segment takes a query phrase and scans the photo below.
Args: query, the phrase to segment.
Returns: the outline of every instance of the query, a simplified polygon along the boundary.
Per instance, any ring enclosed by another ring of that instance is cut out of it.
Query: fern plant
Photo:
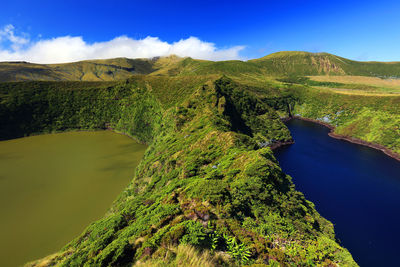
[[[242,243],[240,244],[236,241],[236,237],[231,237],[227,235],[224,234],[224,238],[226,242],[227,246],[227,252],[237,261],[242,264],[245,264],[249,262],[249,258],[251,254],[250,250]]]
[[[216,232],[215,232],[210,235],[211,243],[211,251],[215,251],[217,249],[218,245],[221,235]]]

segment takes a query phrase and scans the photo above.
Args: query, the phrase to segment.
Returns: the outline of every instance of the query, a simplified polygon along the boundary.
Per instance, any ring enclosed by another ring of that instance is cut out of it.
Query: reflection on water
[[[16,266],[47,255],[56,251],[82,232],[92,221],[102,217],[115,199],[132,178],[135,168],[141,159],[146,147],[137,143],[127,136],[113,133],[109,131],[99,132],[74,132],[36,136],[5,141],[0,141],[0,206],[2,213],[0,224],[0,266]]]

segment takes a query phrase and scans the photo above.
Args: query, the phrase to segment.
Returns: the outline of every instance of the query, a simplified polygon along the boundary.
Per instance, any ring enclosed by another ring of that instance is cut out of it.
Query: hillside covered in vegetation
[[[261,58],[247,61],[232,60],[228,61],[211,61],[177,57],[173,55],[168,57],[158,57],[150,59],[135,59],[121,58],[97,60],[89,60],[77,62],[60,64],[36,64],[25,62],[0,62],[0,81],[28,81],[32,80],[51,81],[102,81],[123,80],[137,74],[166,75],[172,76],[187,75],[203,75],[216,74],[245,75],[256,76],[261,75],[282,77],[283,76],[340,75],[365,76],[387,78],[400,78],[400,62],[363,62],[351,60],[327,53],[289,52],[277,52]]]
[[[111,84],[93,83],[62,83],[36,82],[12,84],[2,84],[1,121],[8,127],[1,132],[2,138],[10,138],[35,133],[76,129],[93,129],[112,128],[130,135],[150,145],[130,185],[121,194],[105,217],[91,225],[79,236],[58,253],[32,264],[73,266],[87,264],[102,266],[132,263],[157,265],[166,262],[172,264],[189,253],[198,254],[198,259],[212,265],[277,264],[307,264],[311,263],[355,265],[350,254],[335,241],[332,224],[319,215],[311,202],[307,201],[301,193],[296,191],[290,177],[283,173],[268,146],[277,142],[286,142],[291,140],[290,134],[273,108],[253,95],[247,86],[239,84],[226,77],[215,79],[209,76],[199,77],[186,83],[187,97],[170,100],[162,85],[170,85],[169,89],[180,88],[181,81],[164,77],[148,78],[142,76],[120,83]]]
[[[104,218],[89,225],[83,233],[55,254],[29,264],[33,266],[80,266],[84,265],[107,266],[124,266],[134,264],[141,266],[223,266],[262,264],[269,266],[288,265],[356,266],[349,252],[336,241],[332,223],[320,216],[313,204],[297,191],[289,176],[283,173],[270,148],[294,142],[281,118],[296,116],[317,120],[335,127],[335,133],[382,145],[395,153],[400,153],[400,91],[396,79],[400,74],[400,63],[358,62],[323,53],[281,52],[257,60],[213,62],[173,56],[163,58],[94,60],[68,64],[44,65],[25,63],[0,63],[0,140],[60,131],[109,129],[126,134],[149,146],[130,184],[120,195]]]

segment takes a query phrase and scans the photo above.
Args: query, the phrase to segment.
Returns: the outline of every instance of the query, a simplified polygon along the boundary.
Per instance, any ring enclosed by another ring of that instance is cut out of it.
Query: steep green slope
[[[400,62],[363,62],[351,60],[327,53],[313,53],[305,52],[289,51],[287,52],[278,52],[259,59],[250,60],[249,62],[255,63],[260,67],[268,70],[268,73],[279,76],[286,76],[290,75],[294,76],[317,75],[354,75],[380,77],[400,77]]]
[[[254,63],[261,68],[265,68],[272,74],[280,76],[297,75],[302,76],[306,75],[329,74],[338,75],[345,74],[345,70],[343,68],[343,63],[342,59],[336,56],[324,53],[319,53],[317,54],[305,52],[278,52],[259,59],[250,60],[250,62]]]
[[[292,89],[299,101],[294,106],[293,114],[327,123],[335,127],[334,133],[349,137],[354,137],[369,142],[382,145],[400,155],[400,96],[388,96],[348,95],[338,94],[324,90],[297,86],[293,86]]]
[[[214,265],[237,265],[254,263],[296,265],[320,264],[325,265],[336,264],[348,266],[356,265],[348,252],[336,243],[332,224],[319,215],[311,202],[307,201],[301,193],[296,191],[290,177],[283,173],[269,148],[265,146],[276,141],[286,141],[292,138],[274,110],[254,96],[246,92],[242,86],[225,77],[217,80],[206,80],[202,86],[195,86],[200,80],[194,82],[188,97],[177,100],[173,106],[162,99],[162,89],[165,79],[139,77],[128,82],[115,85],[86,83],[73,84],[69,83],[22,83],[17,86],[1,87],[0,118],[3,125],[7,125],[17,133],[73,129],[83,129],[112,127],[148,143],[149,147],[129,186],[121,194],[105,217],[93,223],[79,236],[58,253],[32,264],[44,266],[56,265],[67,266],[80,266],[84,265],[105,266],[127,265],[134,263],[161,260],[166,264],[174,262],[179,250],[178,244],[185,244],[205,251],[219,259]],[[177,80],[171,78],[169,90],[176,90]],[[18,116],[10,120],[4,114]]]
[[[152,94],[148,93],[146,89],[138,89],[133,91],[128,82],[119,83],[89,82],[24,82],[20,83],[0,83],[0,121],[2,126],[0,130],[0,139],[7,139],[45,132],[63,131],[71,129],[103,129],[111,127],[130,135],[134,135],[139,141],[146,142],[152,139],[153,130],[159,123],[156,114],[160,113],[161,108],[159,103]]]

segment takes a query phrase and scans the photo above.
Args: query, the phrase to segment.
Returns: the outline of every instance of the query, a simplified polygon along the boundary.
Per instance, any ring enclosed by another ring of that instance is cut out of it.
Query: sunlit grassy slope
[[[400,78],[387,78],[385,79],[377,77],[355,76],[346,75],[344,76],[338,76],[326,75],[324,76],[309,76],[312,81],[316,81],[326,85],[330,85],[330,87],[318,86],[321,88],[325,88],[338,93],[345,94],[365,95],[384,96],[389,96],[397,94],[400,94]]]
[[[270,72],[277,75],[342,75],[353,75],[379,77],[400,77],[400,62],[363,62],[351,60],[327,53],[294,52],[290,51],[288,52],[278,52],[259,59],[251,60],[249,61],[272,71]]]
[[[122,80],[128,78],[134,74],[147,74],[153,72],[153,61],[146,59],[138,59],[116,58],[115,59],[101,60],[91,60],[72,63],[60,64],[51,64],[47,65],[41,64],[33,64],[25,62],[6,62],[0,63],[0,82],[11,81],[27,81],[31,80],[54,81],[103,81]]]
[[[246,61],[233,60],[229,61],[217,61],[197,60],[190,58],[182,58],[175,56],[147,59],[134,59],[120,58],[100,60],[91,60],[62,64],[34,64],[23,62],[0,62],[0,81],[52,80],[89,81],[99,81],[122,80],[136,74],[166,75],[170,76],[224,74],[241,77],[246,75],[254,77],[261,76],[283,76],[294,75],[298,76],[313,75],[352,75],[391,78],[400,76],[400,62],[394,62],[387,63],[381,62],[360,62],[347,59],[326,53],[290,52],[275,53],[262,58]]]

